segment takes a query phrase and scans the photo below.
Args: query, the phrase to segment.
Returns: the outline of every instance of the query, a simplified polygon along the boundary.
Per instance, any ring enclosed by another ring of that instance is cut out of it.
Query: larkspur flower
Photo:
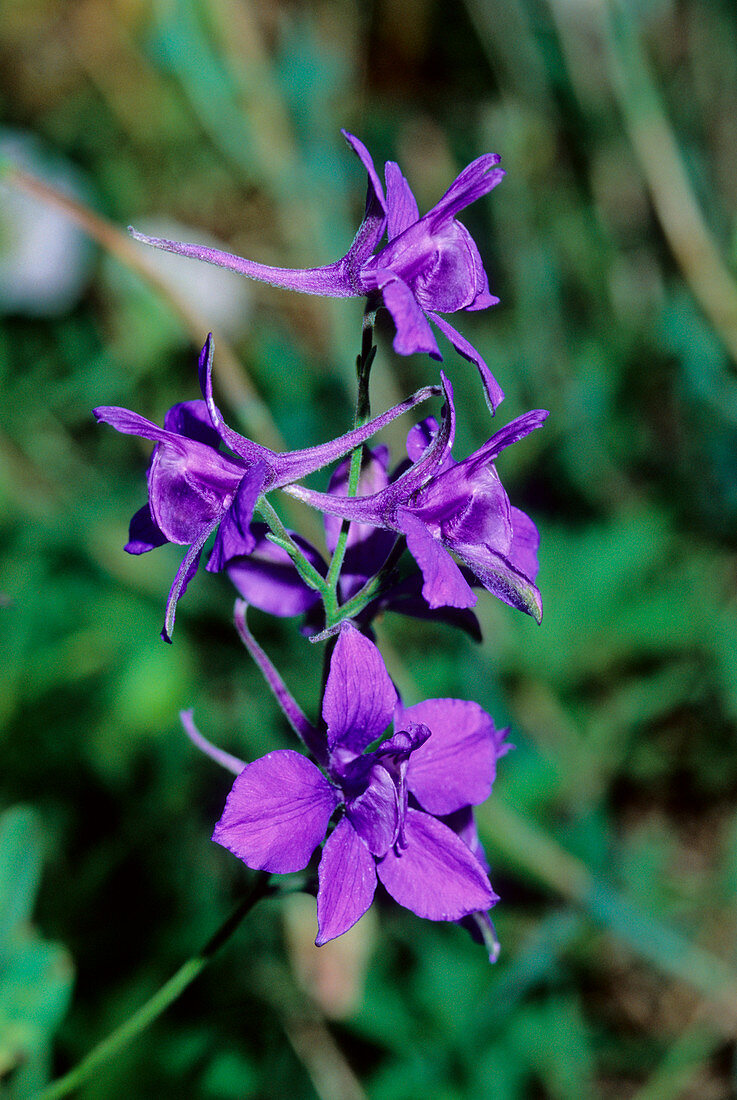
[[[250,530],[256,541],[252,550],[234,554],[225,564],[226,571],[238,592],[248,604],[274,615],[287,617],[306,613],[304,632],[312,635],[323,628],[322,602],[319,593],[304,582],[286,551],[268,539],[265,524],[253,524]],[[421,593],[422,575],[416,570],[405,576],[391,574],[391,578],[354,619],[366,629],[379,611],[390,610],[417,618],[440,620],[463,629],[477,641],[481,638],[480,626],[472,610],[444,607],[431,610]],[[396,543],[397,535],[393,532],[360,523],[350,523],[348,529],[345,557],[338,583],[339,602],[344,603],[359,592],[376,574],[385,563]],[[378,492],[390,484],[388,469],[389,452],[387,447],[381,445],[373,449],[365,446],[357,493],[362,496]],[[346,496],[350,463],[346,458],[331,475],[328,491],[331,495]],[[328,568],[320,553],[299,535],[291,533],[294,540],[318,573],[325,576]],[[336,516],[324,514],[326,548],[330,555],[335,551],[342,522]]]
[[[485,914],[495,901],[469,808],[484,801],[491,791],[497,760],[505,751],[504,736],[478,704],[456,699],[433,699],[403,708],[377,648],[350,623],[343,622],[331,661],[322,707],[324,730],[311,729],[285,690],[273,668],[266,673],[288,716],[307,742],[320,767],[296,750],[275,750],[247,765],[209,745],[194,728],[190,714],[183,714],[184,725],[197,745],[238,775],[212,837],[252,868],[280,874],[303,870],[325,836],[334,814],[339,817],[323,846],[318,872],[318,946],[340,935],[354,925],[371,905],[378,879],[393,899],[419,916],[433,920],[460,921],[472,914]],[[395,732],[370,749],[393,719]]]
[[[174,405],[166,415],[163,428],[124,408],[100,406],[93,411],[96,418],[122,432],[156,441],[148,471],[149,502],[133,516],[126,551],[137,555],[169,542],[189,547],[172,585],[167,602],[163,638],[170,640],[177,602],[196,571],[203,547],[211,534],[218,531],[207,568],[218,572],[236,552],[247,553],[256,545],[250,522],[260,494],[286,485],[337,460],[403,412],[437,392],[437,387],[427,387],[363,426],[324,444],[298,451],[276,453],[235,432],[226,425],[212,395],[212,339],[209,335],[199,358],[200,383],[204,399]],[[224,443],[233,454],[219,450]]]
[[[284,491],[328,514],[402,534],[424,577],[422,593],[430,608],[448,606],[460,609],[474,607],[478,599],[450,552],[495,596],[540,620],[542,615],[541,597],[535,583],[539,537],[534,523],[525,513],[511,505],[493,464],[502,450],[540,426],[548,415],[545,410],[536,410],[519,417],[496,433],[483,447],[458,463],[451,456],[455,427],[452,387],[443,375],[446,400],[440,427],[431,418],[414,427],[408,435],[408,454],[413,463],[400,477],[370,497],[344,497],[291,485]]]
[[[212,263],[273,285],[310,294],[341,298],[366,296],[384,303],[397,326],[393,345],[398,354],[429,353],[434,359],[442,359],[430,321],[440,330],[458,352],[479,369],[489,407],[494,411],[504,394],[478,351],[439,314],[482,310],[500,301],[490,293],[488,280],[476,243],[455,215],[492,190],[504,177],[497,154],[484,154],[465,167],[436,205],[422,217],[408,183],[396,162],[387,162],[385,169],[386,192],[367,149],[359,139],[343,130],[343,135],[361,161],[369,177],[365,215],[347,255],[335,262],[321,267],[305,269],[287,269],[260,264],[214,248],[150,237],[131,229],[134,238],[161,249]],[[389,243],[377,249],[386,231]]]

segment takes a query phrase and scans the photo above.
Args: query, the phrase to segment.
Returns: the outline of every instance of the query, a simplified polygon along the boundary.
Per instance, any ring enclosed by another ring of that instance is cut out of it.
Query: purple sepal
[[[323,717],[327,726],[328,745],[332,751],[337,747],[359,754],[385,730],[391,720],[397,699],[397,693],[376,647],[356,629],[351,622],[344,619],[333,654],[323,700]]]
[[[125,551],[134,555],[140,555],[166,543],[168,540],[152,518],[148,503],[135,513],[130,522],[129,529],[129,540],[124,547]]]
[[[190,581],[197,571],[201,553],[205,543],[217,526],[217,521],[204,529],[189,548],[176,574],[168,596],[165,611],[164,626],[161,632],[161,637],[165,642],[170,643],[175,620],[176,609],[178,601],[185,592]]]
[[[304,583],[287,552],[269,540],[266,536],[268,529],[265,524],[255,523],[250,528],[253,539],[253,548],[247,556],[237,555],[227,561],[226,568],[229,578],[246,603],[270,614],[281,617],[295,616],[304,613],[320,602],[319,594]],[[321,557],[309,543],[296,533],[290,532],[292,539],[319,573],[324,576],[327,568]]]
[[[436,816],[442,816],[482,802],[489,796],[496,772],[497,734],[491,717],[476,703],[455,699],[431,699],[404,709],[395,719],[395,724],[422,723],[432,731],[431,736],[411,755],[407,775],[408,787],[423,809]]]
[[[375,893],[376,875],[374,860],[366,846],[348,820],[343,818],[325,843],[318,871],[319,886],[317,897],[318,934],[315,943],[319,947],[348,931],[370,907]]]
[[[290,750],[276,750],[246,766],[236,779],[212,838],[252,868],[280,874],[302,870],[306,867],[314,850],[323,838],[330,818],[338,803],[338,794],[313,763],[303,756]]]
[[[493,413],[504,398],[504,392],[493,376],[487,364],[473,346],[452,326],[443,318],[433,311],[429,314],[432,320],[451,343],[457,352],[478,368],[481,377],[489,410]]]
[[[378,877],[387,891],[399,904],[426,919],[456,921],[470,913],[488,909],[498,900],[482,867],[462,841],[445,824],[427,814],[409,808],[405,823],[406,847],[400,850],[390,850],[377,866]]]
[[[267,475],[266,463],[258,462],[243,475],[231,504],[223,516],[207,567],[209,571],[217,572],[223,569],[229,561],[238,556],[250,553],[255,545],[255,537],[251,529],[251,522],[256,502],[263,489]]]
[[[399,530],[405,535],[408,548],[421,570],[424,581],[422,594],[431,609],[447,606],[459,609],[467,609],[476,606],[477,597],[466,581],[460,569],[439,542],[435,540],[424,523],[407,509],[399,509],[397,519]]]
[[[497,154],[484,154],[463,169],[430,213],[426,216],[428,220],[441,221],[449,216],[453,216],[489,192],[500,183],[505,174],[504,170],[497,167],[502,158]]]
[[[426,317],[409,286],[398,276],[389,269],[381,269],[376,271],[373,283],[382,293],[384,304],[391,314],[396,327],[396,332],[393,342],[394,349],[398,354],[407,355],[418,353],[427,353],[437,360],[442,358],[434,335]]]

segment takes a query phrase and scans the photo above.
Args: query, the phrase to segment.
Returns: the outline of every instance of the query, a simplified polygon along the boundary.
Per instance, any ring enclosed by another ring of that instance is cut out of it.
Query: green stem
[[[276,891],[267,873],[261,872],[256,878],[248,894],[207,942],[198,954],[187,960],[167,982],[143,1005],[129,1018],[96,1046],[85,1058],[66,1074],[50,1084],[37,1096],[35,1100],[56,1100],[69,1094],[80,1086],[102,1065],[118,1054],[120,1050],[140,1034],[171,1005],[202,971],[219,949],[230,939],[245,917],[259,900]]]
[[[384,564],[376,574],[352,597],[339,607],[340,619],[354,618],[371,602],[377,598],[395,575],[397,565],[405,549],[404,538],[400,537],[395,542]]]
[[[255,508],[269,528],[272,536],[272,541],[288,553],[298,572],[307,585],[322,594],[324,599],[328,592],[328,584],[307,558],[292,538],[275,509],[265,498],[260,497]]]
[[[354,428],[359,427],[366,423],[370,416],[369,377],[376,350],[373,344],[373,336],[376,313],[373,303],[369,300],[364,313],[362,335],[362,347],[356,363],[358,384]],[[346,552],[350,521],[344,519],[331,560],[326,580],[327,591],[324,597],[326,628],[332,626],[341,618],[338,600],[338,583]],[[352,451],[350,462],[347,496],[351,497],[357,495],[363,455],[363,444]]]

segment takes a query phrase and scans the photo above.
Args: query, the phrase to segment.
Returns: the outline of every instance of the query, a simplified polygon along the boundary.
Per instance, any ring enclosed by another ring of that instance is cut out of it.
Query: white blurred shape
[[[166,252],[135,241],[135,245],[141,249],[146,260],[178,295],[186,303],[214,329],[222,331],[231,338],[237,338],[247,330],[251,313],[252,297],[248,281],[235,273],[198,260]],[[165,218],[145,218],[135,220],[135,229],[150,236],[185,242],[191,242],[228,251],[227,245],[202,231]]]
[[[89,280],[94,249],[90,241],[67,216],[41,200],[21,191],[0,177],[0,312],[20,314],[33,317],[57,316],[69,312],[80,299]],[[84,200],[86,189],[82,175],[64,160],[47,152],[35,136],[24,132],[4,129],[0,131],[0,157],[36,176],[70,197]]]

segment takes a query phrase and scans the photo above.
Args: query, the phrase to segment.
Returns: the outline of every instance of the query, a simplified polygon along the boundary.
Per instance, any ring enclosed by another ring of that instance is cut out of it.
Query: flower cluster
[[[497,900],[473,820],[473,809],[490,795],[498,758],[509,748],[488,714],[475,702],[446,698],[403,704],[374,641],[372,621],[384,609],[444,621],[481,638],[474,608],[479,587],[539,621],[543,610],[536,580],[538,535],[534,522],[511,503],[494,465],[501,452],[540,426],[548,413],[538,410],[516,418],[465,459],[452,456],[456,417],[451,383],[446,375],[377,417],[368,418],[368,381],[375,350],[365,336],[380,305],[389,310],[396,328],[393,348],[402,355],[421,351],[441,359],[431,322],[478,371],[492,413],[504,396],[480,354],[440,315],[496,305],[475,241],[455,216],[502,180],[498,155],[484,154],[463,170],[439,202],[423,217],[398,164],[387,162],[383,185],[365,145],[348,133],[344,134],[369,176],[365,215],[347,255],[327,266],[303,270],[271,267],[205,247],[133,235],[157,247],[224,266],[255,279],[306,293],[367,299],[355,427],[338,438],[307,449],[276,453],[228,428],[212,396],[213,344],[209,336],[198,363],[202,399],[174,405],[161,428],[126,408],[96,408],[97,420],[155,442],[148,472],[148,502],[132,517],[127,551],[140,555],[168,542],[188,547],[167,599],[163,637],[170,641],[176,608],[212,535],[206,570],[226,573],[238,592],[236,627],[306,751],[276,750],[248,764],[214,747],[197,730],[189,711],[181,717],[193,742],[237,776],[212,838],[252,868],[275,874],[302,871],[316,860],[318,945],[347,932],[372,904],[378,881],[396,902],[429,920],[475,922],[496,954],[488,911]],[[330,648],[319,723],[308,721],[245,623],[248,604],[278,616],[303,616],[302,631]],[[439,418],[428,416],[408,430],[406,458],[392,471],[386,446],[367,447],[370,437],[395,418],[434,396],[444,398]],[[277,489],[319,510],[324,517],[325,548],[323,552],[284,525],[272,502]],[[299,484],[307,475],[337,462],[324,493]]]

